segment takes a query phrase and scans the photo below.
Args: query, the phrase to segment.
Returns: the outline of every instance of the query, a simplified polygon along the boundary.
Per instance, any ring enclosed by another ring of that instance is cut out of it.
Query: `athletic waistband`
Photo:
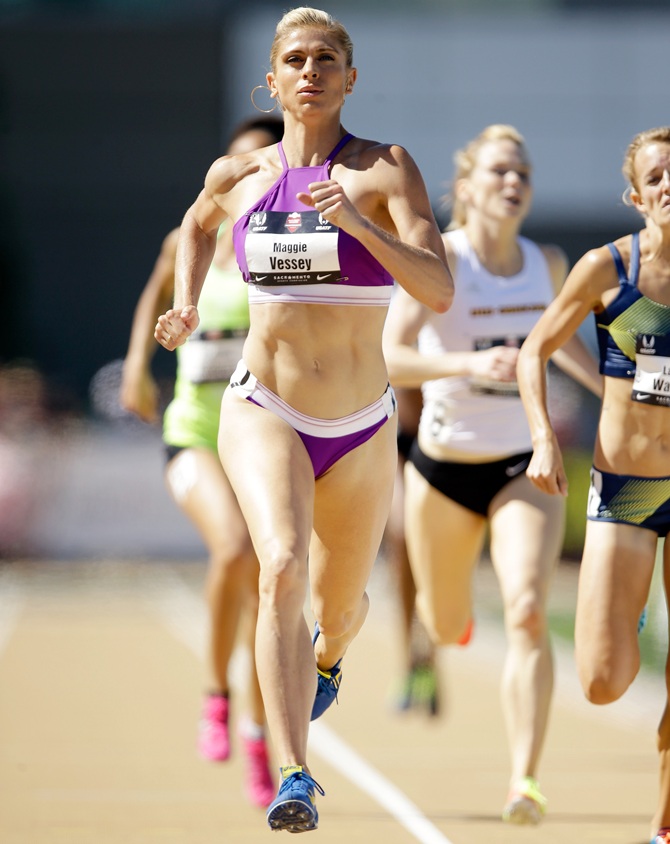
[[[381,397],[371,404],[352,414],[332,420],[318,418],[306,415],[297,411],[258,381],[241,359],[231,377],[230,388],[238,394],[273,412],[299,432],[323,438],[334,438],[360,432],[390,417],[395,413],[397,405],[393,389],[389,384]]]

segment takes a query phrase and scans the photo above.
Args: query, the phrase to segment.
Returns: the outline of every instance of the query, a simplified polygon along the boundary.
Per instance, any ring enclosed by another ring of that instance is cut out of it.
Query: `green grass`
[[[590,470],[592,463],[592,453],[581,450],[565,450],[563,455],[565,470],[568,478],[569,492],[566,502],[566,524],[564,544],[564,557],[571,559],[581,560],[585,532],[586,508],[590,478]]]

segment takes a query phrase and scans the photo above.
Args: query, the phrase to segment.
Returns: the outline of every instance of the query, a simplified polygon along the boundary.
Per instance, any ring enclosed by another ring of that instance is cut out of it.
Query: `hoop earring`
[[[275,99],[273,106],[269,109],[264,109],[259,107],[255,102],[254,95],[257,90],[262,89],[270,91],[269,87],[266,85],[258,85],[252,89],[250,96],[251,101],[254,108],[259,112],[268,114],[273,112],[277,109],[278,101]]]

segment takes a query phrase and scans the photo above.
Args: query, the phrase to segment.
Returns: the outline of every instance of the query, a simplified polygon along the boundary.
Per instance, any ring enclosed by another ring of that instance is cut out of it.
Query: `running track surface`
[[[266,828],[263,812],[248,805],[242,793],[242,763],[235,740],[233,757],[225,764],[205,763],[195,755],[195,738],[202,688],[206,615],[201,596],[205,570],[204,562],[110,561],[3,563],[0,567],[0,843],[11,844],[230,844],[289,839]],[[556,697],[539,779],[549,800],[549,814],[540,828],[522,829],[504,826],[499,819],[506,792],[509,767],[499,700],[504,634],[495,616],[479,615],[472,644],[440,653],[446,713],[440,720],[394,713],[388,699],[398,672],[394,608],[389,598],[388,575],[377,570],[371,582],[372,609],[366,625],[346,657],[339,703],[311,727],[310,754],[311,771],[327,792],[319,800],[320,828],[306,840],[355,844],[481,844],[601,842],[605,844],[647,844],[657,791],[655,729],[663,701],[663,680],[641,677],[620,703],[596,709],[581,699],[570,654],[558,649]],[[481,594],[492,595],[490,568],[482,565],[477,579]],[[558,579],[565,601],[574,598],[574,576],[564,573]],[[242,653],[235,658],[235,681],[241,685],[247,667]]]

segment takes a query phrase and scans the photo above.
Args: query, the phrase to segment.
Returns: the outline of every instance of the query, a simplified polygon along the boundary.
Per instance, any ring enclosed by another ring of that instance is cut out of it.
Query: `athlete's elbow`
[[[452,306],[454,298],[454,286],[452,276],[446,270],[445,273],[436,278],[435,276],[425,277],[419,287],[415,284],[404,286],[406,291],[415,299],[425,306],[438,313],[445,313]]]
[[[453,285],[449,285],[446,289],[442,290],[439,294],[435,296],[432,302],[427,303],[431,309],[440,314],[447,312],[452,306],[454,298],[454,292]]]
[[[439,299],[436,303],[431,306],[434,311],[439,314],[443,314],[449,310],[453,302],[453,295],[452,297]]]
[[[438,313],[444,313],[450,309],[453,303],[455,291],[454,282],[453,278],[449,269],[445,265],[444,271],[439,289],[433,309]]]
[[[531,366],[538,363],[546,365],[549,355],[547,355],[542,345],[537,343],[535,338],[529,335],[522,344],[518,354],[516,366],[518,370],[523,367]]]

